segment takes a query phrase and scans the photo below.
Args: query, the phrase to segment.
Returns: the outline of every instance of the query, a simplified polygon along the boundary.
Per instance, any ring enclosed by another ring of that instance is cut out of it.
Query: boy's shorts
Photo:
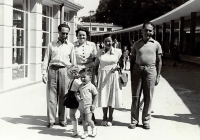
[[[82,102],[79,102],[79,105],[78,110],[82,113],[87,114],[92,113],[91,108],[91,106],[88,106],[84,108],[84,107]]]

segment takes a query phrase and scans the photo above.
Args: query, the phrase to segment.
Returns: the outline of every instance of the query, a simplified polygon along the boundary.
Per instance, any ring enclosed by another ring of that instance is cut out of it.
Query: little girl
[[[78,79],[79,77],[78,70],[69,70],[69,71],[68,75],[70,79],[73,79],[69,82],[68,93],[64,95],[65,100],[64,105],[65,105],[67,109],[68,107],[70,110],[70,119],[72,120],[73,130],[74,132],[72,133],[72,137],[78,136],[78,128],[77,130],[78,124],[77,119],[75,115],[78,107],[79,105],[79,104],[75,96],[75,94],[79,87],[81,83],[82,82]]]
[[[80,137],[83,139],[87,138],[88,136],[88,125],[86,124],[89,124],[92,129],[92,135],[94,138],[97,134],[97,130],[95,125],[92,119],[92,113],[93,113],[96,106],[97,99],[97,95],[98,93],[96,88],[91,82],[92,75],[92,71],[89,69],[83,69],[78,73],[80,74],[80,78],[82,83],[79,88],[78,90],[79,92],[76,93],[76,97],[79,102],[79,106],[78,108],[80,111],[83,123],[84,134]],[[79,93],[80,92],[80,95]]]

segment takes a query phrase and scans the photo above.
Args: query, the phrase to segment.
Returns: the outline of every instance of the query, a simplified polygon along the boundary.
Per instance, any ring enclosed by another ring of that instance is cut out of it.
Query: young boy
[[[97,134],[97,129],[93,121],[92,120],[92,113],[93,113],[96,106],[97,99],[97,95],[98,93],[96,87],[91,83],[92,71],[89,69],[83,69],[78,73],[80,74],[80,78],[82,83],[79,88],[78,92],[76,93],[76,97],[79,102],[79,106],[78,108],[80,111],[83,123],[84,134],[80,137],[83,139],[87,138],[88,134],[88,125],[86,125],[87,122],[92,129],[92,135],[94,138]],[[80,93],[80,94],[77,93],[81,92]]]

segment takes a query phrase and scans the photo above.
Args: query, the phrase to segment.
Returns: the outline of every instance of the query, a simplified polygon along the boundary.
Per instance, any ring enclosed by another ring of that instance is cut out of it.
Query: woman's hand
[[[91,111],[93,112],[95,109],[95,105],[92,105],[90,108]]]

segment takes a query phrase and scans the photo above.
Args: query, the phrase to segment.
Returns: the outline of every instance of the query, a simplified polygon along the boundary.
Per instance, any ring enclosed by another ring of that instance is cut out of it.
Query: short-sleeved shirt
[[[162,49],[160,43],[155,40],[151,38],[145,43],[142,38],[133,45],[132,54],[134,56],[136,56],[136,63],[140,65],[155,65],[156,63],[156,59],[157,55],[162,54]]]
[[[80,45],[78,41],[77,41],[73,43],[74,45],[76,58],[77,64],[87,64],[93,62],[94,62],[94,58],[96,57],[97,51],[96,46],[93,42],[87,41],[84,43]]]
[[[85,108],[92,105],[93,97],[92,99],[93,95],[97,95],[98,93],[98,92],[95,86],[90,82],[85,85],[81,84],[79,88],[81,98],[84,100],[82,100],[83,102],[84,109]]]

